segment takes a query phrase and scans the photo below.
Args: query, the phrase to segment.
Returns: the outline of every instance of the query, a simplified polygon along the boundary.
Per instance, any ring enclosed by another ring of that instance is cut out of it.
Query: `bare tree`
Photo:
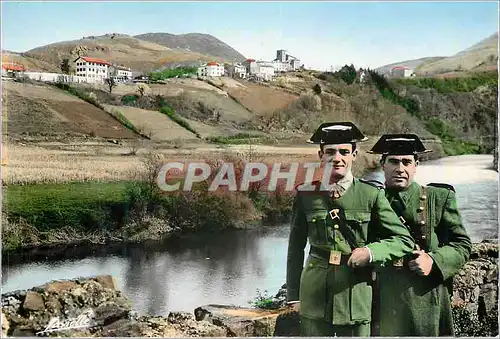
[[[117,84],[114,78],[112,77],[110,77],[105,79],[105,83],[108,85],[109,89],[109,93],[112,93],[112,89],[117,86]]]

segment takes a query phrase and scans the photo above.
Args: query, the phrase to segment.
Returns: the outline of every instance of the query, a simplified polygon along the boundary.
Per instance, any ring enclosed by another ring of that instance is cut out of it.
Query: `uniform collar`
[[[336,183],[334,184],[328,185],[328,190],[331,190],[331,188],[337,185],[340,185],[346,192],[351,185],[352,185],[354,178],[351,169],[347,174]]]
[[[406,205],[407,201],[408,202],[415,191],[418,191],[419,187],[419,184],[414,181],[412,181],[412,183],[406,188],[402,190],[398,190],[387,188],[385,189],[388,193],[389,197],[393,198],[393,199],[397,197],[398,198]]]

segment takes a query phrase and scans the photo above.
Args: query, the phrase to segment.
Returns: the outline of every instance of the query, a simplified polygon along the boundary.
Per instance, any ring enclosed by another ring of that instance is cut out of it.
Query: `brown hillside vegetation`
[[[105,36],[87,38],[78,40],[61,42],[35,48],[23,54],[29,57],[36,59],[57,67],[61,64],[62,59],[66,57],[70,59],[70,65],[74,67],[72,61],[79,56],[90,56],[105,59],[131,68],[135,71],[148,72],[157,69],[170,63],[189,61],[206,60],[211,60],[210,56],[200,54],[183,50],[179,50],[173,49],[150,42],[144,41],[125,35],[103,35]],[[41,70],[46,70],[40,63]]]
[[[171,48],[176,48],[213,56],[228,61],[241,61],[245,59],[245,57],[237,51],[225,43],[213,36],[208,34],[194,33],[181,34],[157,33],[146,33],[144,34],[136,35],[135,37],[142,40],[152,42]]]
[[[11,62],[12,63],[23,65],[27,71],[35,71],[42,70],[47,72],[60,73],[61,71],[59,65],[55,65],[44,61],[22,55],[16,53],[2,52],[2,62],[5,63]]]
[[[3,95],[4,104],[2,109],[3,123],[3,128],[9,138],[15,138],[23,136],[42,136],[83,135],[117,139],[130,138],[137,138],[136,134],[126,128],[107,113],[91,104],[49,85],[37,85],[11,82],[3,82]]]

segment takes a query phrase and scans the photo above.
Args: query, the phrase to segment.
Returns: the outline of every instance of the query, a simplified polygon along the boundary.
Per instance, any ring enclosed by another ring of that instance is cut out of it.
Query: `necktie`
[[[399,195],[395,195],[391,202],[391,206],[393,209],[398,215],[400,217],[405,209],[405,206],[400,196]]]
[[[336,183],[332,185],[330,189],[330,194],[333,199],[337,199],[341,197],[343,194],[345,190],[342,186],[337,183]]]

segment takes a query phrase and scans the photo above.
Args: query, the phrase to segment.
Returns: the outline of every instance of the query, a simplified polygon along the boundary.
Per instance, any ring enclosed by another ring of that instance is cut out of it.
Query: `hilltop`
[[[497,70],[498,54],[498,31],[490,36],[471,46],[451,56],[443,56],[427,57],[393,63],[374,69],[382,74],[387,74],[393,66],[404,65],[413,70],[417,76],[432,76],[449,73],[471,72],[479,72],[493,70]]]
[[[59,42],[35,48],[22,53],[2,53],[2,58],[8,61],[14,61],[25,66],[29,70],[52,72],[60,71],[60,66],[63,59],[68,58],[72,61],[79,56],[89,56],[106,59],[130,68],[137,72],[146,73],[165,67],[172,67],[210,61],[215,59],[232,62],[234,58],[241,59],[242,55],[216,38],[205,34],[187,34],[178,36],[161,33],[161,36],[145,34],[143,39],[119,33],[111,33],[98,36],[88,36],[76,40]],[[162,45],[148,40],[153,40],[157,39]]]
[[[233,48],[217,38],[208,34],[195,33],[179,34],[178,35],[167,33],[146,33],[133,36],[138,39],[151,42],[171,48],[213,56],[220,59],[230,61],[242,61],[246,59],[243,55]]]

